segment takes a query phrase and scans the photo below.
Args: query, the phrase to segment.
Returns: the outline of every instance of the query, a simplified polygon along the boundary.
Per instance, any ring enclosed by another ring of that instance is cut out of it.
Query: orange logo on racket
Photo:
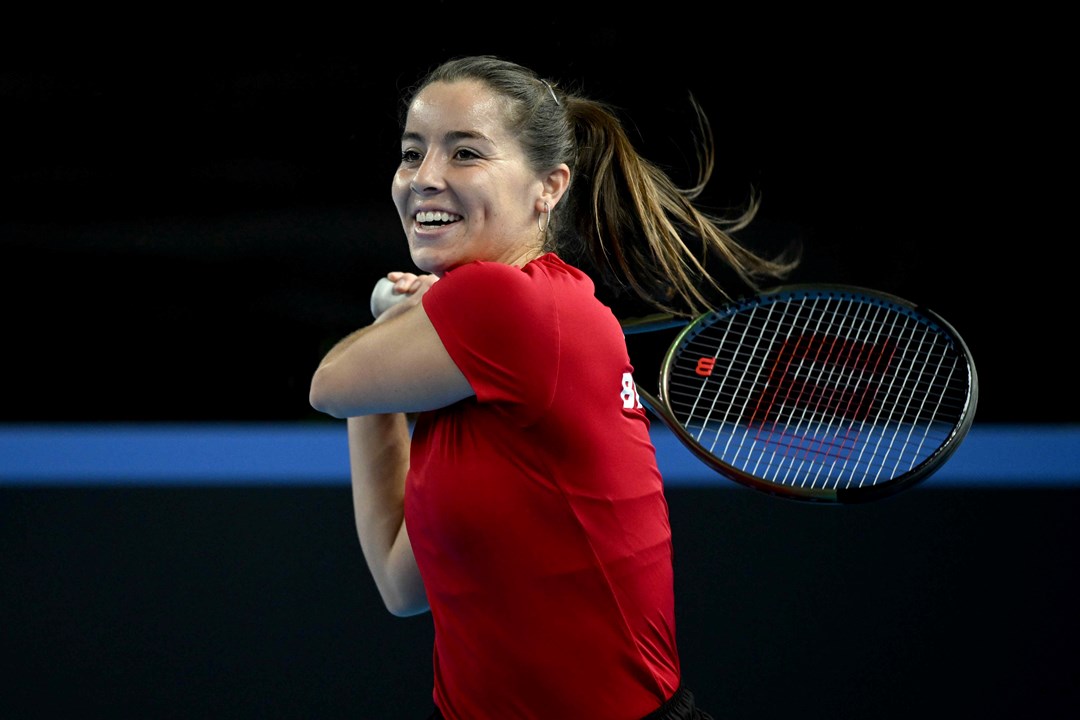
[[[695,373],[700,376],[707,377],[711,375],[716,363],[716,359],[709,357],[699,357],[695,370]]]

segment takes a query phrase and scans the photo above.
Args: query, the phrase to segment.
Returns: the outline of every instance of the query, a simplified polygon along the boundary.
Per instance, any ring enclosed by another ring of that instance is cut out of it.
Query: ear
[[[542,194],[537,201],[537,212],[543,212],[545,204],[549,210],[553,210],[569,187],[571,173],[568,166],[564,163],[557,166],[542,178]]]

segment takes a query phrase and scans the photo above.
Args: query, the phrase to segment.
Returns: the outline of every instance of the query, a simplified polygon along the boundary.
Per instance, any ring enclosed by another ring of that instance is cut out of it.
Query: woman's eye
[[[461,160],[470,160],[478,158],[479,154],[469,149],[465,148],[461,148],[456,151],[454,155],[455,158]]]
[[[404,150],[401,154],[401,162],[404,164],[413,164],[419,162],[421,158],[421,156],[419,152],[415,150]]]

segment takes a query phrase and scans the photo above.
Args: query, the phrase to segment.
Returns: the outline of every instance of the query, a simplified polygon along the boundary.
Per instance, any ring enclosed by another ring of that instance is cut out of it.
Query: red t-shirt
[[[404,510],[411,542],[424,581],[435,627],[433,700],[448,720],[608,718],[626,720],[646,715],[670,697],[679,686],[680,670],[675,638],[672,548],[668,511],[645,413],[636,400],[624,335],[612,312],[595,298],[592,280],[551,253],[520,268],[489,262],[471,262],[446,273],[423,297],[424,307],[453,360],[469,381],[477,396],[416,417]]]

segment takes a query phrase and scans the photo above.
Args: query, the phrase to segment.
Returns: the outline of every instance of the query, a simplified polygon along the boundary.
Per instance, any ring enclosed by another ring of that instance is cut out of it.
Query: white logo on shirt
[[[643,407],[631,373],[627,372],[622,374],[622,389],[620,395],[624,409],[642,408]]]

